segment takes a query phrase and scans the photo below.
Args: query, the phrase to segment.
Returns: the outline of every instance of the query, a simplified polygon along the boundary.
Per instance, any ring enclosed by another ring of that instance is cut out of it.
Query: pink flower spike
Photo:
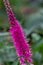
[[[32,58],[31,50],[29,44],[27,42],[26,38],[25,38],[23,29],[19,22],[14,15],[12,9],[11,8],[8,0],[3,0],[6,8],[6,13],[7,11],[8,18],[10,22],[9,21],[10,25],[10,31],[12,38],[12,39],[14,43],[15,49],[16,47],[16,52],[18,56],[18,58],[20,62],[21,65],[26,65],[25,61],[30,62],[31,64],[32,61],[31,56]]]

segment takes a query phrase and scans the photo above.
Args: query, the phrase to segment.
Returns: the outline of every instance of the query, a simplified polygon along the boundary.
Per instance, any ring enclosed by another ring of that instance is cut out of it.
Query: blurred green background
[[[9,0],[10,2],[10,4],[15,15],[17,19],[18,19],[22,26],[24,30],[25,35],[28,41],[28,42],[31,46],[33,54],[33,57],[32,55],[34,65],[43,65],[43,0]],[[2,0],[0,0],[0,65],[19,65],[19,62],[16,54],[15,49],[13,45],[13,44],[9,31],[9,23],[7,15],[5,9],[4,5]]]

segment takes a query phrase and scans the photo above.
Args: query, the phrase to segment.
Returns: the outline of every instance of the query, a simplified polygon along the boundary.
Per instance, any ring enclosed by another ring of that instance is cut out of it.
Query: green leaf
[[[42,50],[41,48],[43,48],[43,39],[39,40],[36,44],[33,45],[33,50],[34,52]],[[42,53],[43,53],[43,52],[42,51]]]
[[[18,59],[16,59],[12,65],[18,65],[19,63]]]
[[[38,61],[39,63],[41,61],[42,57],[42,56],[39,52],[35,52],[33,55],[34,60]]]
[[[31,34],[33,42],[35,43],[42,38],[36,33],[32,33],[32,36]]]

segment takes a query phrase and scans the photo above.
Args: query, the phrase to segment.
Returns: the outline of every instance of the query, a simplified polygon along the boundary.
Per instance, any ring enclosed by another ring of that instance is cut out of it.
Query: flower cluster
[[[3,0],[5,5],[7,14],[8,14],[8,18],[10,22],[9,21],[10,25],[10,31],[12,38],[12,39],[14,43],[15,49],[16,47],[16,52],[18,56],[18,58],[20,62],[21,65],[26,65],[26,62],[30,62],[31,64],[32,60],[31,57],[32,57],[30,45],[29,47],[29,44],[28,44],[23,31],[22,27],[19,22],[14,15],[12,9],[11,8],[8,0]]]

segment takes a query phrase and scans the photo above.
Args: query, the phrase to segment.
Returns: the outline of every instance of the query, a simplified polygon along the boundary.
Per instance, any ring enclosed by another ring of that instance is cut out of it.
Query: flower
[[[18,56],[19,61],[20,59],[20,64],[22,65],[26,65],[26,62],[30,62],[31,63],[32,62],[31,55],[32,57],[31,50],[31,49],[25,37],[23,29],[19,22],[16,18],[16,16],[15,18],[13,12],[11,8],[8,0],[3,0],[5,5],[7,14],[8,14],[8,18],[10,22],[9,21],[10,25],[10,31],[12,38],[12,39],[14,43],[15,49],[16,47],[16,52]]]

